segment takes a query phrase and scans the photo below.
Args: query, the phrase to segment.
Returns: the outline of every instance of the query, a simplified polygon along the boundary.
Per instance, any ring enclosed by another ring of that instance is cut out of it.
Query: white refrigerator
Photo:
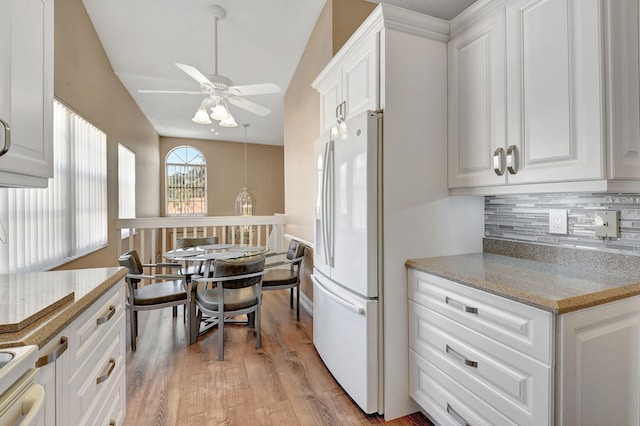
[[[354,401],[367,413],[382,412],[382,358],[380,285],[381,275],[379,268],[381,225],[379,219],[379,157],[382,117],[380,112],[367,111],[354,117],[317,141],[315,146],[317,174],[315,212],[315,242],[313,284],[313,297],[314,345],[328,369]]]

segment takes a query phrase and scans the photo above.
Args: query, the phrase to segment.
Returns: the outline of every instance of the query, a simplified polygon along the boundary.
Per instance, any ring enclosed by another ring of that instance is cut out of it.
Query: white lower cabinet
[[[48,358],[49,363],[41,367],[41,378],[46,393],[45,410],[45,425],[119,425],[123,423],[126,409],[125,390],[125,299],[123,282],[120,282],[100,298],[69,325],[64,331],[41,350],[43,365]]]
[[[546,425],[582,426],[609,424],[623,426],[640,425],[640,296],[625,299],[565,314],[558,315],[416,270],[409,269],[409,303],[410,395],[435,422],[444,425]]]

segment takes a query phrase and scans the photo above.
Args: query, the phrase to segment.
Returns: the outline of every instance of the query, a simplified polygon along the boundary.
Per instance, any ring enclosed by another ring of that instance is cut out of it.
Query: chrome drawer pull
[[[478,308],[468,306],[462,303],[448,297],[448,296],[446,297],[445,298],[445,303],[450,305],[452,304],[461,305],[464,312],[475,314],[478,314]]]
[[[68,337],[62,336],[60,340],[60,345],[54,350],[48,354],[41,357],[36,361],[35,367],[38,368],[43,367],[55,361],[67,350],[68,346]]]
[[[478,362],[469,360],[461,354],[456,351],[453,349],[448,345],[447,344],[445,350],[447,354],[450,354],[457,358],[461,361],[466,365],[475,368],[479,367],[478,366]]]
[[[508,147],[506,161],[507,165],[507,169],[510,174],[517,174],[519,168],[517,151],[518,149],[516,145],[512,145]]]
[[[471,424],[469,423],[451,407],[449,403],[447,403],[447,413],[451,415],[456,421],[462,425],[467,426],[471,426]]]
[[[106,315],[102,317],[97,318],[97,325],[99,325],[103,324],[107,322],[115,315],[116,311],[116,310],[115,306],[111,305],[109,307],[109,313]]]
[[[108,370],[104,375],[100,376],[96,379],[96,384],[100,384],[108,379],[116,365],[115,359],[110,357],[109,362],[110,365]]]
[[[4,145],[0,150],[0,156],[1,156],[8,152],[10,148],[11,142],[11,130],[8,123],[1,119],[0,118],[0,123],[4,128],[5,138]]]
[[[498,176],[503,176],[505,169],[505,151],[501,146],[494,151],[493,159],[493,163],[494,171]]]

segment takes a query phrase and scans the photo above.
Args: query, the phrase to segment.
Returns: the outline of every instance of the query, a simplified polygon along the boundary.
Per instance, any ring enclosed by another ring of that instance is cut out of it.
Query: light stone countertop
[[[484,252],[452,256],[415,259],[411,259],[406,262],[407,267],[428,273],[558,314],[570,312],[640,294],[640,269],[616,273],[608,272],[600,272],[573,264],[569,266]]]
[[[41,348],[59,333],[84,311],[121,280],[127,273],[126,268],[118,267],[98,268],[0,275],[0,318],[16,327],[5,327],[6,332],[0,332],[0,348],[27,345],[36,345]],[[34,309],[38,314],[32,315]],[[49,305],[49,300],[54,305]]]

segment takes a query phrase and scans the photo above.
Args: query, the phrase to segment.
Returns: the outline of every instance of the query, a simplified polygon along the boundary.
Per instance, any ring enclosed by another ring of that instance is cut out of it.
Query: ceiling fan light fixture
[[[237,127],[238,125],[235,120],[233,116],[229,115],[229,118],[225,120],[221,121],[220,121],[219,125],[222,127]]]
[[[223,102],[219,102],[212,108],[210,116],[214,119],[220,121],[229,120],[227,119],[232,118],[230,113],[226,106]]]
[[[204,109],[198,109],[198,111],[197,111],[192,119],[193,122],[197,124],[210,124],[212,123],[206,110]]]

